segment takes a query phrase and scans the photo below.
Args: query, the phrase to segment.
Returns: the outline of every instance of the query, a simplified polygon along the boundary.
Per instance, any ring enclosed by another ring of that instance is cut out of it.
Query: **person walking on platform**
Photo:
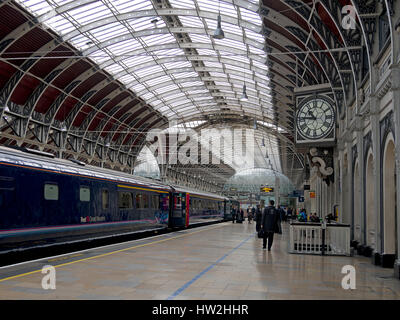
[[[280,220],[282,221],[286,221],[286,214],[283,208],[279,205],[278,204],[278,209],[277,209],[280,216]]]
[[[254,216],[253,213],[254,208],[248,208],[247,216],[248,218],[248,223],[251,224],[251,220],[252,222]]]
[[[290,206],[287,210],[287,217],[290,221],[292,218],[292,214],[293,212],[291,207]]]
[[[239,215],[238,219],[240,223],[242,223],[244,219],[244,213],[243,209],[239,209],[241,210],[238,210],[238,215]]]
[[[267,240],[268,238],[268,251],[271,251],[271,249],[273,242],[274,233],[281,233],[280,216],[278,210],[275,209],[273,200],[270,200],[269,203],[270,205],[264,209],[262,216],[261,224],[261,228],[263,233],[263,250],[267,249],[266,248]]]
[[[231,211],[232,218],[232,222],[235,223],[236,215],[236,210],[234,206],[232,206]]]
[[[258,233],[261,227],[261,223],[262,215],[260,207],[260,205],[257,205],[257,208],[255,212],[256,229],[257,234]]]

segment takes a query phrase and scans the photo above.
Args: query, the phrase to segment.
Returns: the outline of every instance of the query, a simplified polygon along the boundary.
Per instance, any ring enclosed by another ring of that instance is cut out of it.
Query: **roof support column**
[[[400,65],[393,67],[392,74],[392,88],[394,111],[395,133],[396,167],[396,199],[397,203],[396,207],[397,209],[396,216],[397,241],[396,250],[396,259],[394,267],[396,279],[400,279],[400,215],[400,108],[398,107],[400,104]]]
[[[351,234],[351,239],[354,239],[355,222],[354,215],[355,214],[353,205],[354,197],[354,192],[353,179],[354,175],[353,168],[353,164],[354,158],[353,160],[352,141],[352,135],[350,132],[346,132],[345,137],[345,141],[346,147],[345,147],[347,155],[347,175],[343,179],[343,183],[347,185],[348,196],[347,200],[349,200],[343,204],[343,211],[346,210],[348,215],[351,226],[350,230]],[[343,193],[340,197],[344,198]],[[342,187],[342,192],[344,190]]]
[[[383,226],[381,222],[383,218],[381,210],[380,201],[382,195],[381,184],[381,153],[380,130],[379,107],[378,99],[374,96],[371,96],[369,100],[370,106],[370,119],[372,130],[372,134],[374,165],[374,205],[374,212],[376,213],[375,220],[375,253],[382,253],[383,251],[381,237],[383,234],[381,227]]]
[[[357,181],[354,180],[354,184],[358,184],[360,186],[359,190],[360,194],[358,195],[360,200],[359,207],[354,206],[354,215],[359,215],[360,227],[360,237],[363,244],[366,244],[365,219],[364,215],[365,199],[365,173],[364,154],[363,131],[363,120],[361,116],[357,116],[356,121],[356,132],[357,136],[356,141],[359,160],[359,180]]]

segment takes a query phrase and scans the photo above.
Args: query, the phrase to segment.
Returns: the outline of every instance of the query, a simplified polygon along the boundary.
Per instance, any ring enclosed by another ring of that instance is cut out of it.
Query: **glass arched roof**
[[[211,0],[170,0],[166,1],[134,0],[81,0],[77,1],[65,0],[18,0],[21,4],[37,16],[39,21],[56,31],[64,41],[68,41],[97,63],[115,78],[124,84],[150,105],[168,118],[186,121],[206,115],[225,112],[250,115],[262,119],[273,114],[268,75],[267,56],[264,50],[265,39],[262,33],[262,20],[257,12],[259,8],[258,0],[245,1],[241,0],[222,1],[218,2]],[[225,39],[214,39],[212,36],[217,25],[217,17],[220,10]],[[248,101],[240,101],[244,82],[247,88]]]
[[[279,182],[280,191],[281,195],[285,195],[291,193],[295,189],[293,184],[288,177],[279,172],[270,169],[262,168],[254,168],[252,169],[246,169],[238,172],[228,180],[224,186],[224,190],[228,192],[232,188],[236,189],[238,192],[259,193],[260,191],[260,187],[263,186],[276,187],[275,183],[278,176]]]

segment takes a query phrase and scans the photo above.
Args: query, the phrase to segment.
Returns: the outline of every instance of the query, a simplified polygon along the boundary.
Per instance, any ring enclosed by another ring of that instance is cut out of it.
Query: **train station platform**
[[[0,299],[83,299],[144,299],[171,300],[216,299],[221,300],[298,299],[400,299],[400,281],[393,278],[393,270],[373,266],[368,258],[357,256],[353,257],[301,255],[288,253],[288,225],[283,224],[283,235],[275,235],[274,244],[270,252],[262,250],[262,240],[255,237],[255,225],[245,222],[241,224],[223,223],[170,233],[144,239],[87,250],[50,258],[0,268]],[[353,265],[356,270],[356,290],[344,290],[341,285],[343,276],[341,272],[343,265]],[[42,268],[47,265],[54,266],[56,271],[56,289],[42,289]]]

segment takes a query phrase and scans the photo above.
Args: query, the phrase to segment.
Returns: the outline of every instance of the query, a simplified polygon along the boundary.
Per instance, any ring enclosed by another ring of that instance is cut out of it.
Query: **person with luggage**
[[[262,215],[261,224],[261,230],[263,238],[263,250],[266,250],[267,241],[268,239],[268,251],[270,251],[273,243],[274,233],[282,234],[281,227],[281,222],[279,212],[275,209],[274,204],[274,200],[269,200],[269,206],[265,208]]]

